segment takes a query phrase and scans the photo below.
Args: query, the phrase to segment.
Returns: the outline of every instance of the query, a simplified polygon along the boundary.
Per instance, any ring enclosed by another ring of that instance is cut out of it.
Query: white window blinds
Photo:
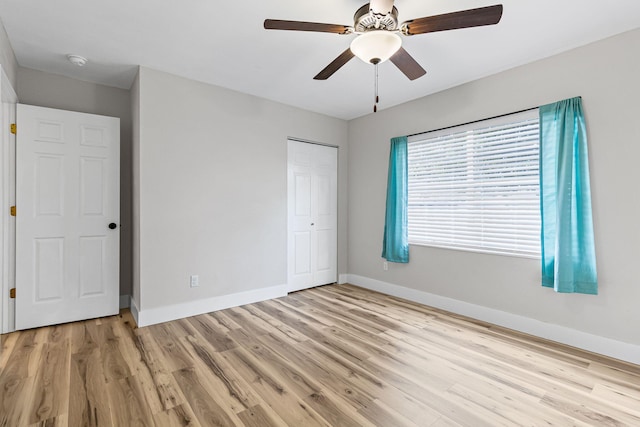
[[[536,257],[540,256],[539,163],[539,130],[536,110],[411,137],[408,146],[408,209],[409,243],[414,244],[493,253]]]

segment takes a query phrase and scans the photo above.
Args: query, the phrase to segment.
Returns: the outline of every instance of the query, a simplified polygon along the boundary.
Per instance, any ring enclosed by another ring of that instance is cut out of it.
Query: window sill
[[[446,250],[463,252],[480,254],[489,255],[495,255],[509,257],[532,259],[540,260],[541,256],[538,254],[522,254],[505,252],[505,251],[485,249],[481,248],[473,248],[457,247],[434,244],[420,243],[410,242],[409,246],[423,247],[437,249],[442,249]]]

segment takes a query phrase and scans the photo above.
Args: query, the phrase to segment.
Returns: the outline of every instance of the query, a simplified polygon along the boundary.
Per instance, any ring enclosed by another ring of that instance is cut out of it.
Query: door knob
[[[311,223],[311,226],[314,226],[314,223]]]
[[[112,230],[117,228],[117,227],[116,223],[110,223],[108,226],[108,228]]]

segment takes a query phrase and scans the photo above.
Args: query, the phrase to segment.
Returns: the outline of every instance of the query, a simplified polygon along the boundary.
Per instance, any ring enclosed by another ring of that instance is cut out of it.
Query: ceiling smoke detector
[[[72,54],[68,54],[70,55],[67,55],[67,59],[73,64],[80,67],[84,66],[87,62],[86,58],[79,55]]]

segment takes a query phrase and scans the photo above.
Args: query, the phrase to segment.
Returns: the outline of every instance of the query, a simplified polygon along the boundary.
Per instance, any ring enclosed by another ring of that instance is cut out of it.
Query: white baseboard
[[[338,278],[338,284],[344,284],[348,283],[348,274],[340,274]]]
[[[139,315],[138,304],[132,295],[130,298],[130,309],[132,316],[133,316],[137,326],[141,326],[139,324]]]
[[[131,310],[137,323],[138,327],[142,327],[219,310],[267,300],[282,297],[287,295],[287,285],[280,285],[271,287],[215,297],[160,307],[148,309],[139,310],[135,301],[132,298]]]
[[[130,308],[130,303],[131,297],[128,295],[120,295],[119,306],[120,309]]]
[[[640,365],[640,346],[595,335],[558,325],[547,323],[534,319],[429,293],[396,285],[362,276],[348,274],[348,283],[368,289],[420,303],[518,331],[621,360]]]

